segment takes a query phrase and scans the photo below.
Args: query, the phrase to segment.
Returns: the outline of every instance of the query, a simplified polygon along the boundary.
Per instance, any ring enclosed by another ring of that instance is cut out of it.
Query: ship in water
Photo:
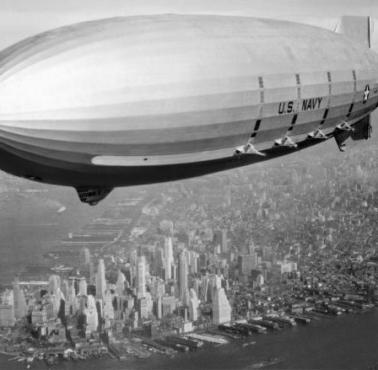
[[[259,369],[271,366],[278,364],[282,362],[282,359],[275,357],[274,358],[270,358],[266,360],[261,361],[253,364],[247,367],[246,370]]]

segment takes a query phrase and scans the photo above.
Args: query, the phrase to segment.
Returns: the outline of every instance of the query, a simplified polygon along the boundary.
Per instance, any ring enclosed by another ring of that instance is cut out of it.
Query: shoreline
[[[183,369],[192,368],[189,359],[203,359],[209,356],[215,361],[218,356],[226,356],[227,353],[234,354],[238,357],[253,354],[251,361],[247,367],[240,367],[240,369],[248,368],[253,369],[252,365],[274,358],[280,358],[280,363],[274,368],[291,368],[288,361],[293,354],[284,350],[280,353],[277,353],[277,348],[270,349],[272,346],[276,348],[278,343],[297,342],[302,342],[301,338],[307,338],[308,334],[310,339],[316,333],[326,331],[324,338],[325,342],[334,341],[333,335],[328,329],[331,323],[332,328],[340,332],[344,332],[346,327],[352,326],[365,326],[369,327],[373,326],[366,321],[366,325],[360,325],[364,320],[365,315],[370,316],[375,321],[378,308],[374,307],[372,310],[361,312],[366,315],[356,314],[346,314],[339,316],[334,316],[335,320],[316,320],[313,324],[305,325],[299,325],[294,328],[277,332],[271,332],[267,335],[259,335],[257,334],[237,340],[229,340],[229,343],[221,346],[207,345],[206,350],[200,349],[194,352],[182,353],[177,352],[174,357],[160,354],[154,354],[147,360],[130,357],[122,361],[106,356],[97,359],[93,358],[89,358],[79,361],[61,361],[57,362],[54,367],[58,368],[62,368],[62,362],[66,364],[70,363],[68,369],[85,369],[84,366],[88,366],[87,361],[96,360],[101,366],[107,363],[115,369],[123,369],[126,365],[131,369],[146,369],[151,360],[159,364],[158,369],[164,369],[168,366],[173,366],[177,363],[188,363]],[[8,353],[0,353],[0,368],[8,369],[6,365],[12,355]],[[21,362],[20,366],[15,364],[11,368],[20,369],[26,368],[26,363]],[[252,339],[257,342],[252,346],[243,346]],[[315,368],[333,368],[325,363],[323,367],[312,367]],[[375,359],[372,360],[369,366],[375,366]],[[38,368],[38,360],[32,364]],[[5,364],[1,366],[1,361]],[[366,341],[369,339],[361,338]],[[265,366],[269,368],[270,364]]]

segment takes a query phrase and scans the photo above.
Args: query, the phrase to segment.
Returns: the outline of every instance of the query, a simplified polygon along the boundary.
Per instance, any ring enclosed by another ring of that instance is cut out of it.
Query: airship
[[[342,151],[346,139],[368,139],[371,130],[370,113],[378,107],[378,55],[369,46],[370,30],[368,18],[344,17],[340,33],[316,27],[293,22],[245,17],[206,15],[165,15],[121,17],[96,20],[58,28],[26,39],[0,52],[0,168],[11,174],[40,182],[75,187],[81,201],[93,205],[107,196],[114,187],[162,182],[194,177],[247,165],[293,153],[334,138]]]

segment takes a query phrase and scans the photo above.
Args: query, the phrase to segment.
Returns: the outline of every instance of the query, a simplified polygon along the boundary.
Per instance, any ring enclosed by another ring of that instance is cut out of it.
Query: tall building
[[[156,303],[156,316],[158,320],[159,318],[159,321],[162,317],[162,300],[161,296],[158,296]]]
[[[91,295],[89,295],[88,298],[87,303],[87,307],[85,311],[87,328],[86,328],[88,333],[93,332],[97,330],[99,321],[98,319],[98,315],[95,298]]]
[[[209,274],[211,275],[207,275],[208,280],[207,297],[200,297],[203,299],[207,301],[208,302],[213,302],[215,293],[216,290],[222,287],[222,277],[216,274]]]
[[[137,299],[144,298],[146,295],[146,265],[145,258],[146,257],[142,256],[138,258],[137,270],[136,287]]]
[[[105,267],[104,261],[103,259],[99,259],[98,264],[98,266],[96,278],[96,295],[99,299],[103,299],[105,295],[106,287]]]
[[[160,296],[163,296],[165,293],[165,285],[164,280],[161,279],[156,277],[152,277],[151,286],[151,293],[154,299],[155,299]]]
[[[68,281],[67,279],[63,279],[63,281],[61,283],[61,289],[62,293],[66,300],[67,298],[68,300],[69,290],[69,286]]]
[[[38,324],[42,325],[46,324],[48,319],[47,314],[46,308],[42,307],[34,307],[32,312],[31,319],[32,323],[38,325]]]
[[[252,270],[257,268],[258,263],[258,259],[257,254],[255,251],[251,251],[251,253],[249,254],[239,256],[238,263],[239,261],[239,270],[241,274],[246,275],[250,275]]]
[[[50,303],[52,303],[53,311],[53,316],[55,316],[58,314],[60,306],[60,302],[63,297],[64,300],[64,296],[61,290],[61,280],[60,276],[54,274],[49,276],[49,286],[48,290],[50,297]]]
[[[195,321],[198,320],[198,315],[199,301],[196,293],[194,289],[192,287],[190,290],[189,310],[189,318],[191,321]]]
[[[188,289],[188,275],[189,271],[188,266],[188,262],[187,251],[183,250],[180,255],[179,260],[179,293],[181,302],[185,304],[187,304],[190,302],[187,302],[186,297]]]
[[[77,297],[79,311],[80,313],[84,313],[87,306],[87,300],[88,300],[86,296],[85,296],[82,295]]]
[[[288,273],[296,272],[297,270],[297,263],[292,261],[279,261],[276,263],[280,266],[281,274]]]
[[[91,260],[89,264],[89,284],[94,285],[96,284],[96,278],[94,262]]]
[[[196,293],[197,297],[199,297],[200,292],[200,288],[201,280],[198,278],[196,278],[192,280],[192,286],[194,290]]]
[[[85,277],[81,277],[79,281],[79,294],[85,296],[83,295],[87,295],[87,283]]]
[[[175,281],[179,280],[178,279],[178,265],[175,263],[174,262],[171,266],[171,279],[173,279]]]
[[[138,302],[139,304],[139,317],[142,319],[147,319],[149,316],[149,309],[148,305],[147,298],[143,297],[141,298],[140,298]]]
[[[199,257],[199,269],[207,269],[208,265],[208,258],[206,253],[201,253]]]
[[[189,256],[189,272],[193,274],[199,273],[198,272],[198,263],[199,255],[197,252],[193,251],[190,251],[188,252]]]
[[[152,314],[153,310],[153,301],[152,296],[150,292],[146,292],[146,301],[148,314]]]
[[[162,297],[162,313],[163,317],[174,312],[177,307],[177,299],[173,296],[166,296]]]
[[[12,327],[15,323],[15,316],[14,309],[13,305],[4,304],[0,304],[0,326],[5,327]]]
[[[18,279],[16,279],[13,284],[13,288],[14,306],[15,316],[16,320],[22,318],[26,315],[27,311],[27,306],[25,297],[24,292],[20,287]]]
[[[208,295],[209,287],[209,279],[208,275],[205,275],[201,277],[200,290],[200,298],[202,302],[208,302],[208,298],[209,294]]]
[[[152,271],[155,271],[157,276],[161,277],[163,279],[165,278],[164,261],[164,249],[162,248],[157,248],[155,252],[155,255],[153,259],[151,269],[152,267]]]
[[[49,293],[55,295],[57,295],[59,290],[61,286],[61,280],[59,276],[54,274],[55,275],[50,275],[49,280]]]
[[[248,246],[248,254],[252,255],[256,255],[256,249],[253,241],[252,239]]]
[[[12,290],[7,290],[2,294],[0,304],[0,326],[6,327],[10,327],[14,325],[15,323],[14,301],[14,297],[13,292]]]
[[[104,300],[103,311],[103,317],[105,321],[105,328],[110,328],[112,320],[114,320],[115,316],[114,314],[113,301],[112,303],[113,298],[112,295],[108,289],[105,294]]]
[[[80,261],[82,265],[89,265],[91,261],[91,257],[90,250],[86,247],[82,249],[80,255]]]
[[[78,303],[76,299],[75,283],[74,279],[70,278],[68,284],[68,291],[66,297],[66,315],[71,315],[75,314],[78,308]]]
[[[221,249],[222,253],[227,253],[229,249],[228,246],[228,242],[227,231],[226,229],[222,229],[221,234]]]
[[[173,257],[173,253],[172,238],[170,237],[165,237],[164,240],[164,260],[165,280],[173,279],[172,278],[172,266],[174,261]]]
[[[124,294],[125,289],[125,285],[126,279],[124,274],[119,270],[116,284],[116,292],[118,296],[123,296]]]
[[[135,266],[137,265],[138,255],[138,251],[135,249],[130,252],[130,254],[129,258],[130,264],[131,266]]]
[[[264,261],[272,261],[273,257],[273,248],[270,246],[264,246],[262,249],[262,257]]]
[[[217,325],[224,323],[230,322],[231,320],[231,306],[226,296],[225,292],[223,288],[219,288],[215,290],[214,298],[212,303],[213,317],[213,323]]]

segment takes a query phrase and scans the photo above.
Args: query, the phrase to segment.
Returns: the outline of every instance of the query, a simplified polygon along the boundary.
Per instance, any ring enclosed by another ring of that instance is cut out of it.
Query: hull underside
[[[313,140],[306,140],[298,144],[298,148],[274,147],[265,151],[266,156],[249,155],[235,156],[213,160],[191,163],[153,166],[132,166],[128,167],[118,166],[106,166],[102,167],[86,164],[81,165],[41,158],[38,162],[24,157],[25,153],[10,148],[5,145],[0,145],[0,167],[5,171],[16,176],[23,177],[35,181],[58,185],[77,187],[115,187],[159,183],[195,177],[245,166],[296,152],[320,143],[317,139]]]
[[[70,142],[62,143],[62,150],[48,148],[49,144],[57,146],[55,140],[41,142],[32,137],[21,136],[28,140],[21,140],[19,136],[3,132],[0,136],[0,168],[14,175],[46,183],[76,187],[105,187],[109,188],[163,182],[189,178],[248,165],[292,153],[319,143],[323,140],[309,138],[308,134],[319,128],[330,138],[336,133],[335,127],[345,120],[347,111],[351,104],[330,108],[329,118],[323,122],[318,120],[311,121],[310,116],[315,113],[301,113],[303,123],[292,126],[282,125],[275,128],[270,119],[263,120],[262,127],[256,134],[254,144],[264,156],[253,154],[235,155],[235,146],[247,143],[251,134],[245,134],[235,140],[232,136],[221,138],[222,156],[214,159],[214,151],[202,152],[194,141],[188,152],[184,152],[185,146],[177,139],[177,143],[171,143],[174,147],[175,154],[170,155],[168,163],[153,163],[152,156],[138,164],[135,156],[125,156],[119,158],[126,158],[126,162],[122,165],[97,165],[92,163],[96,150],[92,148],[92,153],[74,151]],[[371,113],[378,106],[378,96],[375,95],[365,103],[355,103],[353,111],[346,120],[352,125]],[[275,140],[288,134],[298,147],[274,146]],[[324,116],[324,110],[319,110],[314,116]],[[109,145],[104,151],[114,152],[113,146]],[[250,120],[250,127],[256,126],[256,120]],[[128,145],[123,145],[125,153],[129,150]],[[290,120],[291,115],[282,120]],[[146,150],[144,144],[140,151]],[[270,130],[263,128],[273,126]],[[210,152],[210,160],[206,155]],[[134,165],[127,165],[128,161]]]
[[[115,187],[159,183],[195,177],[236,168],[276,158],[282,156],[292,154],[325,141],[336,136],[345,134],[335,129],[331,129],[327,135],[322,139],[306,136],[300,141],[296,141],[296,147],[274,145],[260,152],[263,155],[257,155],[256,153],[230,156],[213,160],[207,160],[196,162],[164,165],[126,166],[98,166],[86,163],[80,164],[33,155],[26,151],[16,149],[3,143],[0,144],[0,167],[6,172],[35,181],[78,188],[104,188],[111,189]],[[368,107],[363,110],[364,114],[355,119],[352,125],[355,132],[361,132],[365,140],[370,136],[370,119],[368,126],[359,127],[362,122],[369,118],[369,112],[373,109]]]

